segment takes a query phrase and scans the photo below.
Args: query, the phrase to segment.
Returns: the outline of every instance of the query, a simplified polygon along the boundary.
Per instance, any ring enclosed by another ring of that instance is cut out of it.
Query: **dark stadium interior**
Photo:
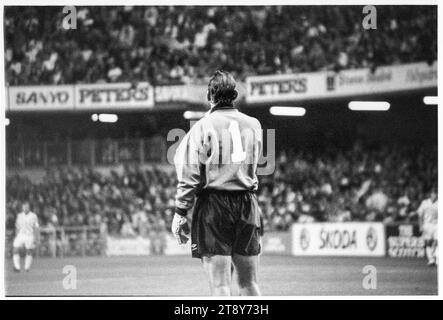
[[[389,101],[392,105],[388,112],[357,112],[349,110],[347,106],[349,99],[321,101],[302,101],[294,104],[307,108],[307,114],[302,117],[277,117],[269,114],[269,105],[255,106],[251,107],[240,103],[240,109],[246,113],[258,118],[264,128],[276,128],[276,148],[281,149],[305,147],[321,148],[332,141],[339,146],[348,147],[356,140],[362,140],[373,143],[392,143],[437,144],[437,107],[423,105],[423,96],[436,94],[436,90],[429,90],[415,93],[379,96],[371,100]],[[154,111],[117,112],[119,119],[117,123],[101,123],[91,121],[92,111],[80,113],[53,113],[49,112],[37,113],[10,113],[8,116],[12,124],[7,127],[7,138],[9,142],[27,141],[66,141],[66,139],[79,140],[89,138],[133,138],[148,137],[158,134],[164,136],[173,128],[189,129],[189,121],[183,118],[183,109],[163,111],[159,108]],[[190,105],[185,109],[206,110],[204,106]],[[365,96],[352,100],[364,100]]]

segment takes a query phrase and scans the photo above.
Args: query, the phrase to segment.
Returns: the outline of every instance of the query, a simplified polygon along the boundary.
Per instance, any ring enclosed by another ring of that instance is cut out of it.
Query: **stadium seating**
[[[260,187],[258,197],[263,213],[266,230],[285,230],[295,221],[412,221],[416,219],[415,211],[426,196],[426,192],[437,184],[437,147],[397,147],[371,148],[356,144],[349,150],[328,149],[317,155],[308,150],[284,153],[278,155],[276,169],[273,175],[260,177]],[[176,183],[175,171],[155,167],[145,169],[135,166],[125,166],[121,173],[111,172],[108,176],[92,168],[79,168],[49,169],[41,182],[36,183],[23,176],[12,176],[7,179],[7,229],[14,229],[14,217],[22,200],[29,200],[44,226],[88,226],[99,227],[106,226],[109,234],[127,235],[146,235],[153,231],[165,230],[169,227],[172,216]]]
[[[430,6],[424,7],[405,6],[401,7],[378,6],[377,30],[364,30],[358,22],[363,15],[361,6],[325,6],[312,8],[308,6],[240,7],[127,7],[77,7],[77,30],[66,30],[62,28],[63,13],[61,7],[5,7],[5,54],[6,78],[9,85],[58,84],[133,81],[148,81],[154,84],[197,82],[219,68],[230,69],[239,80],[253,74],[275,74],[347,68],[372,67],[417,61],[434,62],[437,54],[437,11]]]
[[[358,6],[216,7],[201,6],[195,7],[83,7],[77,6],[77,30],[66,30],[62,27],[63,7],[5,7],[5,56],[6,78],[9,85],[27,85],[148,81],[155,85],[179,83],[201,82],[216,69],[223,68],[233,72],[238,81],[252,75],[347,69],[421,61],[434,62],[437,54],[437,12],[434,7],[393,6],[378,6],[377,32],[361,28],[362,7]],[[262,177],[258,196],[264,215],[265,228],[269,230],[285,230],[295,221],[338,221],[357,220],[398,221],[414,219],[414,213],[427,190],[437,184],[437,148],[428,150],[404,147],[373,149],[356,144],[351,150],[325,150],[318,155],[311,150],[283,153],[278,158],[276,172],[271,176]],[[153,230],[165,229],[170,224],[176,183],[174,172],[158,168],[146,169],[128,166],[122,173],[102,174],[93,167],[49,170],[39,184],[23,176],[12,176],[7,179],[7,228],[12,229],[21,201],[29,199],[44,225],[79,226],[106,226],[110,234],[146,234]],[[113,141],[108,144],[98,145],[97,164],[115,164]],[[65,162],[65,154],[55,146],[47,150],[52,156],[47,159],[47,165],[54,167]],[[25,154],[26,165],[43,164],[40,150]],[[134,161],[140,154],[133,154],[129,147],[125,160]],[[10,148],[8,158],[14,158],[14,149]],[[24,160],[17,157],[17,164]],[[81,152],[73,152],[80,158]]]

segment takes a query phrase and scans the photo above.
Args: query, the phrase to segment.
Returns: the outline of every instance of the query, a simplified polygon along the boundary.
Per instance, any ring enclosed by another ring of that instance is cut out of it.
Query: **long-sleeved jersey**
[[[246,190],[255,191],[258,187],[258,182],[256,171],[262,146],[262,133],[261,126],[258,120],[244,114],[232,107],[224,107],[213,110],[195,124],[185,136],[177,149],[174,159],[178,180],[176,199],[176,207],[187,211],[193,206],[195,194],[202,189],[231,190]]]

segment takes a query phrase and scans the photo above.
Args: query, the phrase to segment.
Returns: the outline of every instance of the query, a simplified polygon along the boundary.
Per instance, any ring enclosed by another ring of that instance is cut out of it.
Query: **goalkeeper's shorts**
[[[248,191],[230,191],[210,190],[206,189],[198,194],[193,214],[191,233],[191,243],[192,257],[199,258],[206,256],[220,255],[229,256],[236,254],[247,256],[254,256],[259,254],[261,249],[260,238],[263,232],[261,217],[261,213],[255,193]]]

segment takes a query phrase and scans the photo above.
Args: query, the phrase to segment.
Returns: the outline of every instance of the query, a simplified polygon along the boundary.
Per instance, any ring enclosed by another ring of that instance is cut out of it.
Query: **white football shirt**
[[[32,212],[28,212],[26,215],[24,212],[20,212],[22,213],[19,213],[16,220],[16,224],[17,234],[20,235],[30,236],[34,236],[34,231],[36,227],[37,229],[39,225],[38,223],[38,219],[36,214]]]
[[[438,220],[438,201],[432,202],[431,199],[425,199],[427,200],[423,200],[420,206],[417,211],[419,216],[423,219],[423,223],[426,224],[436,224]]]

